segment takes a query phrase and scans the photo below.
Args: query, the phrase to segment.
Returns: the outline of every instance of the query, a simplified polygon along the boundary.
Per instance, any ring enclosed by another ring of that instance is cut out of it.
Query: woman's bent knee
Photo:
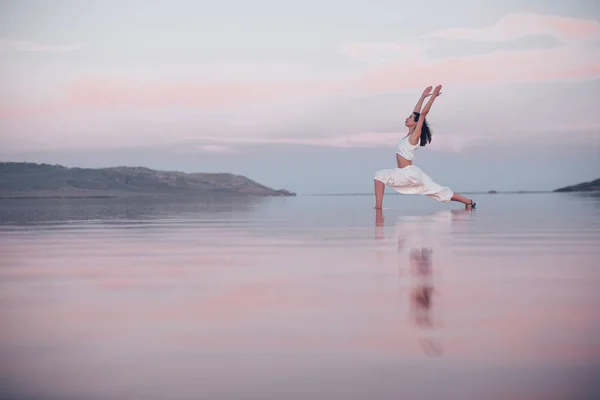
[[[377,181],[384,183],[389,179],[389,170],[378,170],[374,175],[374,180]]]

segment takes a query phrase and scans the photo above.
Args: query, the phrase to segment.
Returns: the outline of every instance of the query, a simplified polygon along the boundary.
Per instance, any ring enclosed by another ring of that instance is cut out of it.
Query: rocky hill
[[[600,178],[593,181],[580,183],[575,185],[565,187],[554,190],[554,192],[570,192],[593,191],[600,191]]]
[[[274,190],[243,176],[226,173],[186,173],[174,171],[159,171],[141,167],[116,167],[95,169],[83,168],[69,168],[58,165],[10,162],[0,162],[0,198],[78,197],[113,197],[186,195],[188,196],[223,195],[270,196],[295,196],[295,194],[286,190]]]

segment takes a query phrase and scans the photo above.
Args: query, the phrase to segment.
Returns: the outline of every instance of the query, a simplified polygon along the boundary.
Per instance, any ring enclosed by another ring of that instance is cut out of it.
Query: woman
[[[405,124],[408,129],[408,134],[401,139],[396,149],[396,156],[398,168],[381,170],[376,172],[374,178],[376,202],[375,209],[382,209],[384,190],[386,185],[402,194],[418,194],[425,195],[440,202],[446,203],[453,201],[464,203],[466,209],[474,209],[476,205],[472,200],[455,193],[449,187],[443,187],[434,181],[420,169],[412,164],[415,157],[414,153],[419,146],[423,147],[431,141],[431,133],[426,118],[434,101],[441,93],[442,86],[438,85],[433,91],[431,86],[426,88],[417,103],[412,114],[406,119]],[[423,111],[421,108],[425,98],[431,96]]]

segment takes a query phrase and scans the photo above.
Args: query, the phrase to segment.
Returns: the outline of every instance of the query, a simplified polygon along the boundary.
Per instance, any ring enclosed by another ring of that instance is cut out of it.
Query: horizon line
[[[503,191],[497,190],[492,193],[488,191],[461,191],[461,193],[468,194],[484,194],[488,195],[501,194],[526,194],[549,193],[554,193],[554,190],[547,189],[549,190],[509,190]],[[305,194],[297,193],[298,196],[356,196],[375,195],[371,192],[357,193],[346,193],[340,192],[338,193],[309,193]],[[403,194],[397,193],[390,193],[386,195],[396,195],[400,196]]]

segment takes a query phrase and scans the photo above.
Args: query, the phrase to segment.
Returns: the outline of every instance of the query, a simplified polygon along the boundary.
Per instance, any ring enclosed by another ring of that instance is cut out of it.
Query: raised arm
[[[437,97],[441,94],[442,85],[435,86],[436,87],[431,95],[431,97],[423,109],[420,114],[415,128],[411,134],[410,142],[413,144],[417,143],[419,138],[421,135],[422,128],[427,115],[429,112],[433,103]]]
[[[414,108],[413,112],[421,112],[421,109],[425,98],[429,97],[432,90],[432,86],[428,86],[423,92],[420,98]]]

